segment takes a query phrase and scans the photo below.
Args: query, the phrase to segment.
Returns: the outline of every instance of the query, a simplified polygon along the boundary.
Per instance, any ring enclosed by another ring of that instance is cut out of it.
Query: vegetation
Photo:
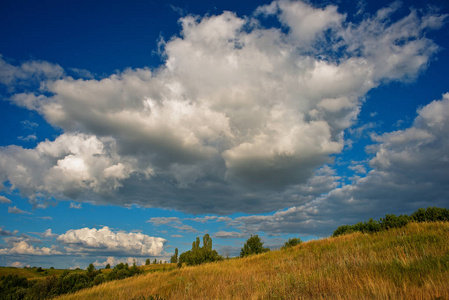
[[[72,293],[82,289],[94,286],[102,283],[108,281],[127,278],[136,274],[141,274],[142,270],[138,268],[134,263],[131,268],[126,264],[120,263],[113,268],[107,275],[103,274],[101,270],[96,270],[93,264],[89,265],[86,271],[76,272],[66,270],[59,276],[49,276],[42,280],[28,280],[25,276],[14,275],[10,274],[6,276],[2,276],[0,282],[0,299],[45,299],[68,293]],[[41,268],[37,268],[36,272],[46,272]]]
[[[281,249],[287,249],[291,247],[293,247],[298,245],[303,242],[299,239],[301,238],[291,238],[287,241],[286,241]]]
[[[178,248],[175,248],[175,252],[173,256],[171,257],[170,262],[173,263],[178,263]]]
[[[208,234],[203,236],[203,247],[200,247],[200,240],[198,236],[192,245],[192,249],[188,251],[183,253],[179,256],[178,265],[180,267],[183,265],[191,266],[211,262],[223,260],[223,258],[218,254],[216,250],[212,250],[212,240]]]
[[[241,247],[240,257],[243,257],[254,254],[258,254],[270,251],[269,247],[268,249],[263,247],[263,243],[258,235],[251,235],[251,236],[246,242],[243,247],[242,249]]]
[[[449,222],[416,223],[412,222],[401,228],[394,228],[373,234],[356,233],[313,241],[303,242],[299,246],[238,259],[226,260],[218,263],[175,269],[171,272],[148,274],[119,281],[109,282],[65,296],[61,299],[245,299],[449,299],[449,242]]]
[[[433,207],[429,207],[426,209],[420,208],[410,216],[406,215],[395,216],[394,214],[386,215],[385,218],[381,218],[378,222],[370,218],[368,222],[360,222],[356,224],[352,225],[344,225],[339,227],[334,231],[333,236],[337,236],[341,235],[355,232],[370,233],[378,232],[383,230],[387,230],[393,228],[400,228],[405,226],[411,222],[428,222],[445,221],[449,221],[449,209]]]

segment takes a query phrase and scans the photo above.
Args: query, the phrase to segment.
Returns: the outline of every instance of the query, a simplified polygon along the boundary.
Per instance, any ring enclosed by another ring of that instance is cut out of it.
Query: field
[[[6,276],[10,274],[12,275],[16,275],[25,277],[29,280],[34,280],[45,279],[46,277],[53,276],[60,276],[66,270],[58,269],[42,269],[44,270],[40,272],[39,273],[38,268],[24,268],[4,267],[0,267],[0,279],[2,276]],[[79,272],[85,272],[81,270],[70,270],[70,272],[74,273]]]
[[[71,294],[63,296],[57,299],[294,299],[449,299],[449,222],[439,223],[410,223],[406,227],[370,234],[357,233],[305,243],[290,249],[270,252],[241,259],[234,259],[192,267],[186,267],[165,272],[150,273],[117,281],[109,282]]]

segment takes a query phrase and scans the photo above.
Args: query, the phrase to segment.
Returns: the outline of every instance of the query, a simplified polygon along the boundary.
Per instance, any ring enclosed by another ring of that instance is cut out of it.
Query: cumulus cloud
[[[350,224],[370,218],[381,218],[387,213],[401,214],[406,213],[411,213],[422,207],[447,205],[449,193],[449,92],[440,100],[436,100],[418,110],[418,114],[412,126],[407,129],[386,133],[376,138],[377,143],[370,148],[375,153],[369,163],[372,170],[364,177],[356,177],[352,184],[336,188],[312,201],[284,210],[279,211],[272,215],[253,215],[236,218],[230,224],[236,228],[253,232],[263,231],[270,234],[283,233],[295,233],[305,235],[330,235],[339,225]],[[384,210],[388,206],[388,213]]]
[[[413,79],[426,67],[438,48],[425,34],[428,30],[441,28],[445,17],[412,9],[409,14],[393,21],[391,16],[398,8],[393,5],[358,23],[349,23],[334,5],[318,8],[304,2],[281,0],[259,8],[253,17],[241,18],[230,12],[202,17],[188,15],[180,19],[181,33],[161,45],[166,62],[158,69],[129,69],[101,80],[61,77],[64,72],[55,65],[38,62],[13,66],[2,60],[2,82],[11,85],[26,74],[46,78],[38,91],[12,94],[10,100],[15,104],[40,113],[51,125],[61,128],[65,132],[55,140],[42,142],[34,150],[11,146],[0,148],[0,180],[9,182],[25,196],[33,199],[38,194],[48,198],[78,199],[82,196],[96,202],[128,205],[157,206],[198,213],[261,212],[302,204],[322,189],[309,190],[304,185],[314,180],[328,180],[333,175],[315,177],[318,168],[332,162],[331,155],[340,153],[345,145],[344,133],[356,120],[366,93],[384,82],[395,80],[406,81]],[[265,28],[256,20],[263,15],[271,15],[277,18],[284,28]]]
[[[0,254],[7,255],[17,255],[15,254],[24,255],[59,255],[63,253],[59,251],[58,251],[56,246],[52,246],[51,248],[45,247],[41,247],[41,248],[33,246],[28,242],[24,240],[15,242],[12,243],[13,247],[9,248],[0,249]]]
[[[58,236],[57,241],[67,246],[65,248],[67,252],[82,253],[102,253],[104,254],[109,253],[121,256],[127,255],[144,256],[152,256],[159,255],[162,251],[164,246],[167,241],[165,239],[157,237],[153,237],[140,233],[128,233],[120,231],[116,232],[112,231],[109,227],[106,226],[100,229],[92,228],[85,228],[74,230],[70,230]]]

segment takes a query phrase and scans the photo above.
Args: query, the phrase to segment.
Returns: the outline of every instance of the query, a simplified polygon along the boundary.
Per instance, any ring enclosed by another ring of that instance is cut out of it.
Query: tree
[[[95,268],[93,264],[91,262],[87,268],[87,272],[90,273],[94,272],[95,270]]]
[[[151,264],[149,257],[147,260],[146,258],[145,265],[150,265],[150,262]]]
[[[246,242],[243,247],[242,249],[241,247],[240,257],[243,257],[254,254],[258,254],[270,251],[270,249],[268,248],[264,248],[260,238],[256,235],[251,235],[251,236]]]
[[[154,258],[153,264],[157,264],[157,260],[155,259]]]
[[[282,249],[286,249],[292,247],[293,247],[300,244],[302,241],[301,242],[300,238],[290,238],[289,240],[285,242],[283,247],[282,248]]]
[[[109,263],[105,266],[105,269],[110,269],[111,267]]]
[[[178,262],[178,266],[182,266],[183,263],[187,265],[198,265],[204,263],[222,260],[223,258],[214,250],[212,250],[212,240],[207,233],[203,238],[203,247],[199,247],[200,239],[198,236],[192,244],[192,249],[186,252],[182,253],[179,257]]]
[[[173,263],[177,263],[178,261],[178,250],[179,249],[175,248],[175,252],[173,256],[171,257],[170,262]]]

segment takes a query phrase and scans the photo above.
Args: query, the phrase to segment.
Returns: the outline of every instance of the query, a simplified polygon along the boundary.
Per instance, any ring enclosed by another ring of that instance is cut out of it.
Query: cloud
[[[244,233],[232,231],[232,232],[223,231],[219,231],[214,234],[214,237],[219,238],[242,238],[246,236],[246,234]]]
[[[147,222],[151,223],[156,226],[162,225],[175,224],[179,225],[183,222],[177,217],[154,217],[150,219]]]
[[[10,232],[11,231],[3,230],[3,227],[0,227],[0,236],[10,236],[14,234]]]
[[[70,205],[70,207],[68,208],[73,209],[82,209],[81,203],[76,204],[73,202],[71,202]]]
[[[372,170],[364,177],[356,177],[351,184],[336,188],[305,204],[279,211],[272,215],[253,215],[236,218],[229,224],[236,228],[252,232],[262,231],[269,234],[286,233],[295,233],[301,235],[317,235],[326,236],[331,234],[338,226],[345,224],[352,224],[372,218],[378,219],[388,213],[398,214],[411,213],[421,207],[436,206],[445,207],[449,194],[449,92],[440,100],[436,100],[418,110],[418,114],[412,126],[406,129],[386,133],[376,138],[377,144],[372,146],[373,156],[369,163]],[[389,211],[384,211],[387,206]]]
[[[10,264],[11,267],[20,268],[24,267],[26,264],[26,263],[21,262],[17,261]]]
[[[58,237],[57,241],[67,246],[65,248],[67,252],[80,253],[95,253],[97,256],[100,253],[113,253],[118,256],[132,255],[137,256],[154,256],[159,255],[162,251],[164,246],[167,241],[165,239],[157,237],[153,237],[140,233],[113,232],[106,226],[100,229],[90,228],[85,228],[74,230],[70,230]]]
[[[20,140],[28,142],[29,141],[33,141],[37,140],[37,138],[35,134],[32,134],[25,137],[21,136],[18,137],[19,141]]]
[[[129,69],[100,80],[88,80],[65,77],[59,66],[42,62],[29,62],[15,67],[2,60],[2,82],[11,85],[30,75],[45,81],[37,91],[12,94],[10,99],[14,104],[38,112],[52,125],[64,131],[56,140],[40,142],[33,150],[11,145],[0,149],[0,181],[7,181],[24,196],[38,203],[39,197],[71,200],[88,199],[96,203],[161,207],[197,213],[266,212],[303,204],[325,189],[304,187],[315,180],[328,180],[334,186],[331,174],[315,178],[318,169],[333,161],[332,156],[341,152],[345,145],[344,132],[355,123],[367,92],[385,82],[413,80],[426,67],[438,48],[426,35],[429,30],[441,28],[446,16],[411,9],[408,15],[392,18],[391,14],[397,10],[397,4],[386,8],[358,23],[348,23],[335,5],[318,8],[300,1],[275,1],[268,6],[261,6],[252,17],[241,18],[230,12],[202,17],[188,15],[180,19],[181,33],[161,45],[165,63],[157,69]],[[277,17],[284,28],[264,28],[258,20],[263,14]]]
[[[59,251],[58,251],[55,245],[50,248],[46,247],[40,247],[42,248],[32,246],[26,241],[22,240],[24,241],[12,242],[13,246],[12,248],[8,248],[0,249],[0,254],[5,255],[40,255],[38,256],[45,255],[60,255],[63,253]]]
[[[10,207],[12,206],[8,207],[8,213],[13,214],[31,214],[33,213],[29,212],[22,210],[18,208],[16,207],[18,206]]]
[[[64,70],[58,65],[54,64],[44,61],[30,61],[22,63],[20,66],[15,66],[10,64],[3,60],[2,55],[0,55],[0,83],[11,86],[19,82],[24,83],[29,82],[35,80],[44,80],[61,78],[64,74]]]
[[[0,203],[2,203],[9,204],[13,202],[9,199],[3,196],[0,196]]]

